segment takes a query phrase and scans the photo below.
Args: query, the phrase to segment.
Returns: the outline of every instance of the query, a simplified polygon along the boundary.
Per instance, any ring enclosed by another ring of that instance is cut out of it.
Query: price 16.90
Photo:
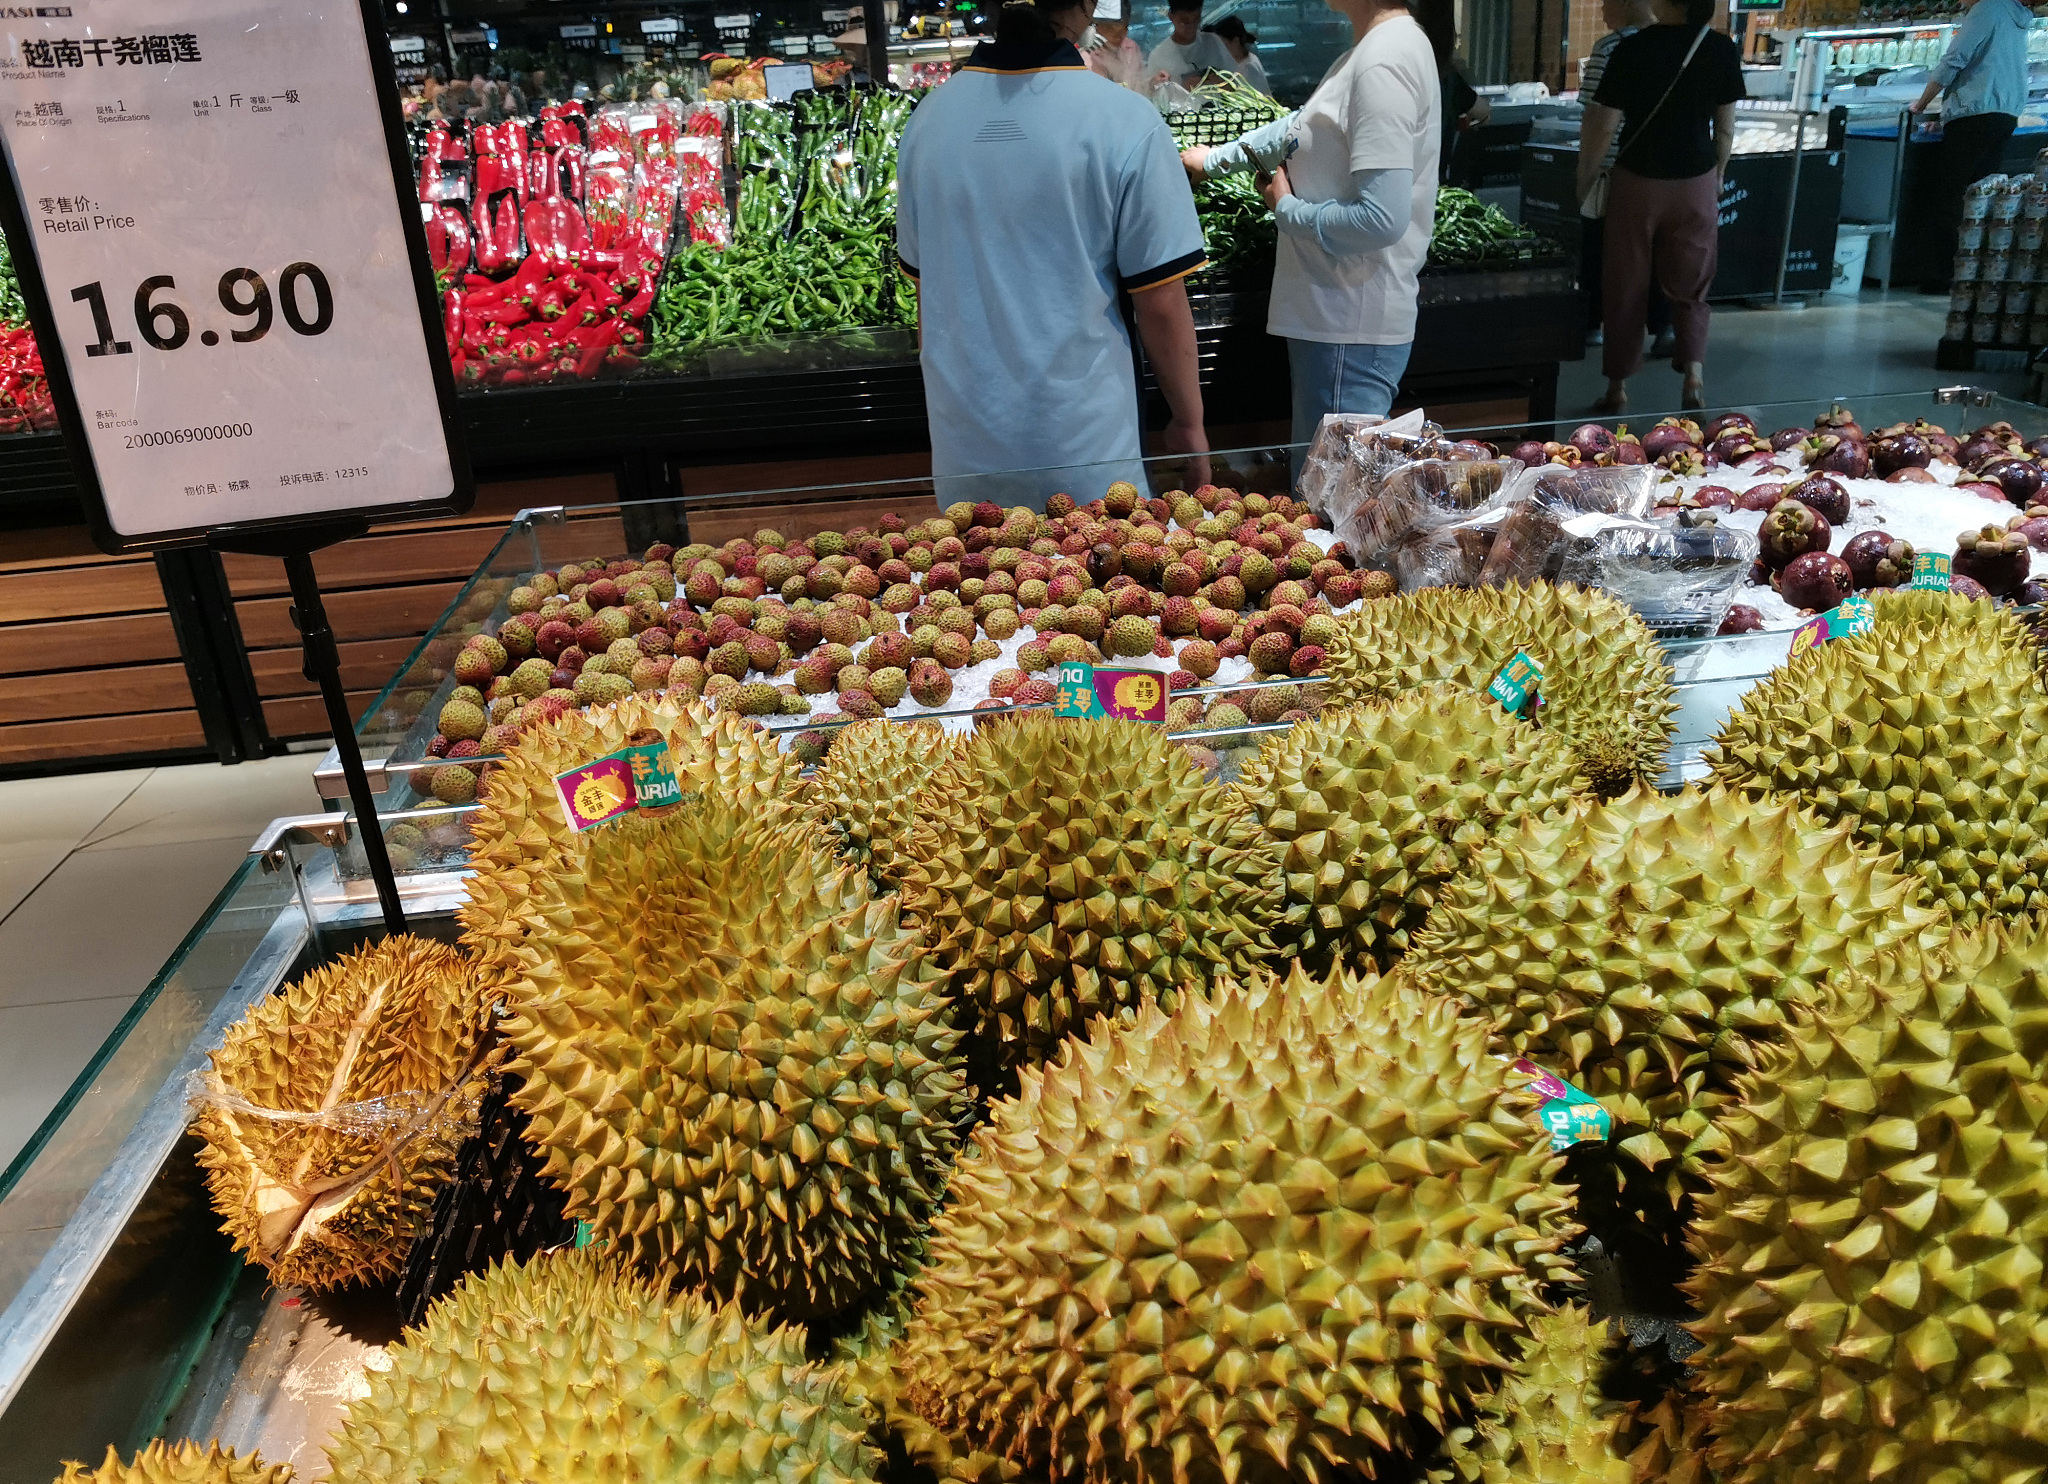
[[[288,265],[278,277],[275,301],[270,287],[256,270],[235,267],[222,274],[217,285],[218,302],[228,314],[247,323],[229,331],[229,339],[240,344],[263,339],[280,313],[287,327],[303,336],[320,336],[333,322],[333,295],[322,269],[307,261]],[[172,275],[158,275],[144,279],[134,292],[133,309],[137,330],[144,341],[158,350],[173,351],[185,345],[192,336],[192,321],[183,307],[158,295],[177,286]],[[70,299],[88,306],[98,342],[86,346],[88,357],[132,354],[133,343],[116,338],[101,282],[94,282],[72,289]],[[207,327],[198,333],[201,345],[218,345],[221,333]]]

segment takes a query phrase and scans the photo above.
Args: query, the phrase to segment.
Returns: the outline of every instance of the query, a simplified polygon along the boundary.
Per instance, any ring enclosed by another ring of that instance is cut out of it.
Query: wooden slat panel
[[[391,638],[339,644],[343,685],[350,690],[381,690],[419,641],[414,637]],[[296,647],[251,652],[249,661],[260,695],[267,697],[311,693],[315,688],[302,674],[303,650]]]
[[[151,559],[147,554],[114,557],[100,550],[93,542],[85,526],[66,526],[27,530],[10,530],[0,534],[0,571],[81,565],[94,566],[121,563],[150,565]]]
[[[179,709],[193,706],[193,697],[183,663],[166,663],[0,678],[0,724],[88,716],[100,716]]]
[[[68,617],[162,610],[166,605],[156,568],[150,561],[109,563],[104,565],[0,573],[0,622],[17,622]]]
[[[34,722],[0,727],[0,765],[59,758],[82,758],[205,747],[205,735],[196,711],[186,710],[137,715],[121,715],[96,718]]]
[[[551,570],[567,562],[601,554],[608,558],[624,555],[625,538],[622,519],[615,515],[568,521],[559,526],[542,527],[538,533],[540,550],[544,564]]]
[[[314,568],[326,594],[366,586],[382,586],[438,579],[466,579],[482,563],[505,531],[502,522],[486,526],[430,530],[360,538],[314,553]],[[228,553],[222,560],[231,589],[237,597],[283,593],[289,591],[281,560]]]
[[[179,658],[179,650],[169,614],[163,612],[115,617],[71,619],[53,623],[0,625],[0,675],[87,668],[97,661],[110,660],[141,662]]]
[[[330,735],[324,702],[316,694],[301,697],[284,697],[262,701],[262,709],[267,731],[274,740],[292,740]],[[366,690],[348,693],[351,715],[359,722],[377,696],[375,690]]]
[[[391,589],[377,588],[327,595],[324,605],[335,633],[344,640],[422,634],[441,616],[462,586],[459,582],[444,582]],[[299,641],[290,619],[288,598],[241,599],[236,609],[245,645],[252,650],[288,647]]]

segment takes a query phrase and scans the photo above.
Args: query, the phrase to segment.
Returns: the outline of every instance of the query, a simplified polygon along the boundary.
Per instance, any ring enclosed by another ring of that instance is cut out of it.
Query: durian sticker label
[[[1550,1135],[1553,1149],[1562,1150],[1581,1142],[1604,1142],[1611,1135],[1612,1116],[1592,1098],[1555,1075],[1545,1071],[1524,1058],[1514,1063],[1513,1070],[1532,1078],[1532,1088],[1550,1099],[1538,1111],[1539,1120]]]
[[[682,791],[675,773],[667,744],[662,740],[624,748],[612,755],[625,760],[630,770],[637,806],[645,809],[682,803]]]
[[[556,776],[556,786],[568,821],[576,831],[584,831],[634,810],[638,803],[632,767],[623,755],[611,754]]]
[[[1951,559],[1948,554],[1933,552],[1920,552],[1915,555],[1910,588],[1946,591],[1950,589]]]
[[[1097,667],[1084,663],[1071,663],[1060,666],[1055,714],[1063,717],[1086,718],[1102,717],[1158,723],[1165,722],[1167,699],[1166,678],[1156,671]]]
[[[1488,693],[1510,712],[1519,714],[1527,705],[1531,693],[1540,683],[1543,674],[1540,665],[1524,652],[1518,651],[1488,687]]]
[[[1807,621],[1794,631],[1788,653],[1788,658],[1835,639],[1865,632],[1872,627],[1874,620],[1874,606],[1869,598],[1859,596],[1848,599],[1838,607]]]

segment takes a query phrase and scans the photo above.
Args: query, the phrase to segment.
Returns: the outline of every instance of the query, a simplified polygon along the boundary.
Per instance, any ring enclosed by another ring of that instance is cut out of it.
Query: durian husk
[[[1606,1324],[1593,1322],[1585,1309],[1569,1304],[1553,1314],[1533,1317],[1520,1356],[1497,1390],[1479,1402],[1473,1425],[1454,1429],[1445,1437],[1441,1466],[1429,1475],[1434,1484],[1634,1484],[1633,1470],[1618,1450],[1625,1410],[1602,1396],[1598,1383],[1608,1336]]]
[[[295,1472],[289,1464],[265,1464],[258,1455],[241,1456],[215,1441],[203,1446],[190,1441],[169,1442],[158,1438],[139,1450],[126,1464],[111,1444],[103,1462],[95,1469],[74,1461],[67,1462],[54,1484],[290,1484]]]
[[[1799,801],[1824,818],[1846,822],[1873,848],[1896,851],[1959,922],[2048,908],[2048,697],[2029,630],[2008,611],[1938,591],[1901,591],[1878,596],[1871,628],[1799,653],[1754,685],[1727,720],[1707,758],[1721,782],[1755,796],[1778,793]]]
[[[398,1274],[469,1131],[490,1070],[482,1047],[487,1010],[480,978],[469,958],[455,947],[401,934],[324,966],[256,1006],[226,1033],[197,1102],[194,1130],[205,1143],[198,1155],[224,1232],[277,1283],[319,1290]]]
[[[617,824],[594,834],[584,866],[552,875],[536,905],[543,929],[519,947],[504,1033],[518,1055],[509,1068],[523,1079],[512,1101],[530,1116],[528,1139],[545,1157],[544,1175],[568,1191],[567,1213],[625,1252],[759,1312],[800,1319],[840,1311],[882,1292],[919,1248],[923,1221],[945,1182],[966,1097],[942,982],[901,920],[899,898],[876,895],[864,869],[837,858],[822,827],[802,815],[758,816],[750,803],[708,799],[689,813]]]
[[[1535,1102],[1487,1051],[1487,1028],[1394,977],[1309,979],[1297,966],[1287,979],[1226,980],[1167,1015],[1155,1002],[1096,1022],[1047,1066],[1023,1069],[1019,1097],[996,1102],[937,1217],[901,1362],[903,1397],[933,1424],[982,1450],[1065,1480],[1270,1484],[1337,1479],[1428,1448],[1449,1412],[1491,1389],[1546,1306],[1538,1287],[1568,1277],[1569,1189],[1553,1182],[1560,1166],[1530,1122]]]
[[[1946,914],[1924,904],[1917,879],[1857,844],[1848,825],[1830,825],[1780,799],[1751,799],[1719,789],[1666,796],[1639,789],[1607,804],[1583,803],[1555,817],[1527,820],[1482,849],[1468,872],[1446,887],[1402,967],[1420,983],[1498,1021],[1504,1051],[1528,1057],[1604,1103],[1615,1125],[1606,1149],[1582,1146],[1572,1162],[1588,1224],[1601,1233],[1639,1220],[1674,1235],[1684,1210],[1689,1147],[1710,1128],[1735,1072],[1750,1064],[1753,1048],[1779,1034],[1792,1006],[1812,1001],[1826,975],[1864,965],[1898,944],[1937,943],[1948,929]]]
[[[936,723],[867,719],[840,729],[811,781],[811,797],[822,818],[838,833],[844,855],[867,865],[879,885],[894,883],[897,855],[913,821],[915,795],[965,751],[965,742]]]
[[[1399,696],[1330,710],[1269,738],[1243,766],[1227,794],[1234,813],[1250,819],[1282,865],[1286,890],[1284,923],[1273,933],[1282,958],[1298,956],[1313,974],[1337,965],[1386,968],[1405,951],[1444,883],[1464,868],[1478,847],[1507,826],[1568,807],[1579,781],[1577,759],[1563,739],[1511,717],[1490,697],[1450,685],[1429,685]]]
[[[806,795],[799,762],[762,729],[744,718],[694,702],[678,704],[661,697],[635,695],[608,706],[567,713],[550,725],[526,729],[488,777],[471,822],[471,876],[458,915],[464,944],[476,956],[494,989],[514,968],[514,952],[535,926],[532,914],[536,885],[555,873],[578,868],[594,831],[578,833],[567,824],[554,780],[560,774],[618,750],[636,734],[651,729],[667,741],[674,770],[684,795],[722,798],[737,807],[778,815],[801,809]]]
[[[331,1484],[541,1484],[594,1484],[633,1480],[734,1484],[789,1480],[815,1484],[859,1484],[873,1478],[874,1456],[863,1441],[863,1414],[846,1396],[840,1370],[806,1362],[801,1330],[768,1325],[693,1292],[676,1296],[593,1247],[542,1254],[523,1266],[507,1262],[466,1278],[388,1353],[389,1367],[367,1373],[368,1394],[354,1402],[328,1451]]]
[[[1687,1287],[1703,1316],[1689,1327],[1704,1345],[1691,1359],[1709,1437],[1708,1463],[1729,1484],[1881,1479],[1906,1484],[2041,1477],[2048,1462],[2048,1354],[2041,1256],[2048,1236],[2048,917],[2033,915],[1957,933],[1943,950],[1894,954],[1866,974],[1843,975],[1738,1089],[1741,1102],[1720,1120],[1692,1244],[1700,1263]]]
[[[1683,1396],[1667,1395],[1648,1405],[1631,1404],[1627,1412],[1624,1437],[1634,1484],[1714,1484],[1715,1477],[1708,1469],[1704,1450],[1707,1443],[1704,1406]]]
[[[929,1470],[935,1478],[948,1484],[1040,1484],[1044,1476],[1028,1474],[1020,1465],[972,1446],[932,1426],[902,1399],[901,1352],[910,1311],[901,1302],[869,1314],[859,1330],[834,1342],[833,1361],[844,1369],[848,1397],[863,1406],[869,1419],[869,1442],[893,1462],[899,1457],[911,1468]]]
[[[1063,719],[1033,711],[977,732],[956,764],[937,774],[914,802],[916,818],[899,854],[903,899],[961,1004],[962,1024],[972,1027],[975,1077],[983,1087],[1004,1087],[1013,1068],[1048,1056],[1091,1017],[1155,994],[1165,1003],[1223,973],[1245,973],[1273,951],[1270,935],[1283,913],[1280,870],[1248,819],[1230,815],[1224,793],[1162,729],[1138,722]]]
[[[1429,682],[1448,682],[1483,693],[1518,650],[1525,651],[1542,666],[1540,724],[1570,742],[1603,792],[1624,792],[1627,778],[1616,774],[1632,758],[1636,777],[1654,782],[1664,766],[1676,705],[1671,669],[1651,631],[1631,609],[1609,595],[1570,584],[1539,583],[1494,588],[1430,588],[1369,603],[1342,621],[1326,655],[1330,703],[1339,704],[1397,695]]]

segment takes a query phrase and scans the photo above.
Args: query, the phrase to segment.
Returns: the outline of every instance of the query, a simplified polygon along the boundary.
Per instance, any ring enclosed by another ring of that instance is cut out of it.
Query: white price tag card
[[[471,482],[453,430],[453,384],[437,338],[439,313],[402,146],[386,109],[371,48],[385,43],[357,6],[297,0],[74,0],[66,7],[6,7],[0,22],[0,133],[16,199],[1,206],[101,546],[121,550],[193,540],[215,529],[373,511],[385,515],[467,508]]]

